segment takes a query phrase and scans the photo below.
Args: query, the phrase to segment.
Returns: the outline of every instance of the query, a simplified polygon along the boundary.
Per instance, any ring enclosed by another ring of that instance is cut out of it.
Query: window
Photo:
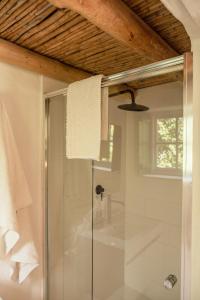
[[[154,141],[155,145],[154,150],[154,166],[157,172],[164,172],[179,175],[177,174],[181,174],[182,169],[183,157],[183,117],[166,117],[164,118],[155,118],[155,127],[156,131],[154,135]]]
[[[139,120],[139,166],[140,170],[143,174],[150,175],[157,175],[178,176],[182,176],[183,158],[183,123],[182,112],[177,110],[178,111],[169,112],[165,111],[161,112],[149,113],[147,117]]]

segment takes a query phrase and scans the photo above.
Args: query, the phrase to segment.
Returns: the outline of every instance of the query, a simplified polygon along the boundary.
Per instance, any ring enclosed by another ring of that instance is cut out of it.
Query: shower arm
[[[134,91],[131,89],[129,88],[118,92],[117,92],[109,94],[109,97],[113,97],[124,94],[128,93],[131,94],[131,98],[133,103],[135,99]]]
[[[127,93],[131,95],[131,103],[120,105],[118,107],[119,109],[127,111],[134,111],[141,112],[149,110],[149,107],[142,105],[136,103],[135,100],[135,94],[133,89],[129,88],[127,88],[127,89],[113,93],[110,94],[109,97],[112,97]]]

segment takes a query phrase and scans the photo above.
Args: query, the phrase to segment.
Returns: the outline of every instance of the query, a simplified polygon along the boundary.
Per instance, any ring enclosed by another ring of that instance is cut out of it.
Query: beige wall
[[[43,176],[42,172],[43,168],[43,113],[42,90],[42,80],[41,76],[6,64],[0,63],[0,72],[1,76],[0,85],[0,98],[6,105],[7,109],[12,125],[16,139],[17,144],[23,165],[24,170],[28,180],[33,199],[32,212],[32,216],[34,236],[40,258],[40,265],[22,285],[19,285],[9,280],[8,275],[5,270],[3,262],[0,262],[0,296],[2,296],[4,300],[25,300],[29,299],[34,300],[38,300],[42,299],[42,286],[43,282],[42,273],[42,250],[43,242],[42,229],[43,211],[42,213],[43,201],[43,189],[42,185],[43,181]]]
[[[66,88],[67,85],[66,82],[59,81],[48,77],[43,76],[43,94],[48,93],[59,90],[60,89]]]

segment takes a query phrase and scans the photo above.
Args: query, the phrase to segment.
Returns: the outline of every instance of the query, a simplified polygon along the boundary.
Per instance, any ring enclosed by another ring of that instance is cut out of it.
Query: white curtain
[[[195,39],[200,38],[200,1],[198,0],[161,0],[162,2],[171,13],[183,24],[187,32],[191,39]]]

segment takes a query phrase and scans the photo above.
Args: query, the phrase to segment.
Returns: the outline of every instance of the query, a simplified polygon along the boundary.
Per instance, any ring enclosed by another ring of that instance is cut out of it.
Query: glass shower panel
[[[48,262],[47,266],[48,280],[48,300],[172,300],[180,300],[181,242],[182,165],[183,144],[182,93],[182,83],[175,82],[163,85],[139,90],[137,96],[137,103],[151,107],[148,112],[126,112],[118,109],[117,106],[127,100],[126,96],[111,98],[109,102],[109,135],[108,140],[102,142],[100,161],[78,160],[67,160],[65,152],[66,131],[65,98],[61,96],[50,99],[48,109],[48,148],[47,205],[48,227]]]
[[[94,189],[93,202],[93,285],[94,300],[110,299],[111,294],[114,300],[120,287],[123,286],[124,280],[124,260],[125,238],[125,169],[122,167],[125,166],[125,133],[126,119],[125,114],[117,108],[117,100],[109,100],[109,117],[110,121],[108,141],[103,141],[101,147],[101,162],[93,162],[93,185]],[[96,186],[101,185],[105,190],[102,195],[96,193]],[[117,299],[123,299],[123,298],[115,298]]]
[[[108,142],[102,142],[101,161],[93,163],[93,268],[93,300],[180,300],[181,264],[181,212],[182,190],[182,132],[183,128],[182,113],[182,84],[176,82],[160,86],[143,89],[138,91],[137,102],[151,108],[148,112],[127,112],[119,110],[117,106],[125,101],[118,97],[109,99],[109,121],[110,125]],[[98,193],[98,185],[103,187],[102,193]]]
[[[65,98],[62,96],[52,98],[49,102],[48,123],[48,183],[47,200],[48,224],[48,264],[47,268],[48,282],[48,300],[81,300],[92,300],[92,165],[91,161],[81,160],[67,160],[65,153],[65,143],[66,139],[65,128],[66,121],[65,116]]]

